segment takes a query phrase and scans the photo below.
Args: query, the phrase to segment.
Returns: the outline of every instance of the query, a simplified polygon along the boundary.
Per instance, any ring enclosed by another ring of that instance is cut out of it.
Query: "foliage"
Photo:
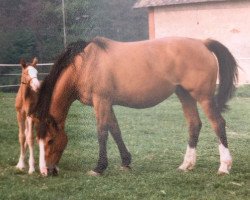
[[[33,32],[31,30],[25,29],[21,30],[20,28],[20,30],[13,32],[5,33],[1,33],[0,31],[0,37],[3,42],[4,46],[0,50],[0,57],[7,63],[19,63],[20,58],[27,58],[32,56],[32,57],[37,55],[35,36]],[[18,76],[0,76],[0,85],[15,85],[19,83],[20,77]],[[0,67],[0,74],[11,74],[20,73],[20,67]],[[2,91],[10,91],[14,89],[12,88],[4,88],[6,89],[2,89]],[[8,51],[5,50],[7,49]]]
[[[52,62],[63,48],[63,31],[62,8],[62,0],[45,0],[41,1],[19,0],[1,0],[0,17],[0,40],[1,52],[4,56],[0,55],[0,63],[17,62],[21,56],[32,57],[34,53],[39,58],[40,62]],[[115,39],[124,40],[132,40],[145,39],[147,36],[147,15],[145,11],[131,9],[136,0],[100,0],[96,1],[88,0],[65,0],[65,11],[66,23],[67,43],[80,39],[89,40],[98,35],[100,35]],[[20,46],[20,43],[32,42],[32,48],[26,48],[27,44],[22,44],[25,46]],[[14,46],[18,44],[23,50]],[[30,36],[31,41],[26,40]],[[30,53],[23,54],[23,51]]]
[[[20,30],[6,34],[1,34],[3,40],[5,40],[5,48],[9,51],[5,51],[1,50],[1,55],[7,64],[8,63],[16,63],[20,61],[16,59],[19,57],[24,57],[34,56],[37,54],[35,37],[34,33],[30,30],[24,29],[25,30]]]
[[[123,41],[132,41],[146,39],[148,38],[147,25],[147,14],[146,10],[138,9],[133,9],[133,6],[136,0],[100,0],[96,6],[96,13],[95,11],[96,19],[96,23],[97,25],[95,29],[95,34],[104,36],[113,39]]]
[[[75,41],[79,39],[89,40],[92,39],[93,35],[93,30],[96,25],[96,17],[94,14],[96,8],[97,2],[95,1],[91,1],[87,0],[89,1],[67,1],[65,2],[66,22],[67,42],[69,43]]]
[[[227,132],[229,144],[234,161],[230,176],[221,177],[216,174],[219,163],[218,146],[216,137],[205,117],[201,114],[203,125],[198,146],[198,154],[197,167],[190,173],[180,173],[176,169],[182,161],[187,143],[187,129],[180,104],[176,97],[170,98],[154,108],[139,110],[120,107],[114,107],[121,128],[124,140],[132,155],[132,172],[123,172],[119,170],[120,158],[117,148],[110,136],[108,143],[109,167],[102,177],[89,177],[85,173],[96,165],[98,149],[95,120],[93,109],[89,107],[84,107],[78,102],[73,103],[68,116],[66,128],[69,138],[69,143],[59,165],[60,169],[59,176],[44,178],[37,173],[30,175],[15,170],[15,166],[18,160],[18,132],[15,115],[13,94],[1,93],[0,98],[0,176],[0,199],[100,199],[198,199],[242,199],[249,199],[250,191],[250,167],[249,146],[250,138],[249,134],[250,126],[249,121],[250,99],[239,97],[233,99],[230,103],[231,111],[224,114],[227,124]],[[38,163],[38,149],[36,144],[36,159]],[[242,88],[237,91],[241,94]]]

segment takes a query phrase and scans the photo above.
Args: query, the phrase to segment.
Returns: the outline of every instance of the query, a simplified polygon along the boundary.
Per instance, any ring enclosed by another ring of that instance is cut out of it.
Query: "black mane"
[[[62,71],[70,65],[74,60],[75,56],[76,56],[83,51],[83,50],[89,43],[82,40],[79,40],[79,41],[69,44],[64,52],[59,55],[57,60],[52,67],[50,71],[49,75],[46,76],[40,87],[38,101],[35,110],[35,114],[38,119],[43,120],[48,119],[49,117],[49,111],[51,100],[52,94],[56,83]]]
[[[46,76],[40,87],[39,92],[37,104],[31,112],[34,116],[40,120],[40,124],[37,127],[38,132],[37,133],[38,138],[43,138],[46,136],[48,124],[51,124],[54,128],[58,128],[57,124],[55,120],[49,113],[49,112],[53,91],[57,81],[63,70],[67,68],[68,66],[74,62],[74,58],[79,54],[91,43],[95,44],[96,46],[105,51],[109,48],[104,38],[96,38],[89,42],[88,42],[81,40],[72,43],[68,45],[64,52],[63,52],[59,55],[57,60],[52,67],[50,71],[49,75]]]
[[[106,41],[108,40],[105,38],[99,37],[97,37],[93,39],[92,42],[93,43],[99,47],[101,49],[107,51],[108,47],[108,45]]]

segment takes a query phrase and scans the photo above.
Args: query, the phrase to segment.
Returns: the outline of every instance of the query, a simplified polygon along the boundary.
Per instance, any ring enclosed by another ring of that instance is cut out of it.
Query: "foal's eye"
[[[51,138],[48,142],[49,145],[52,145],[54,142],[53,138],[52,140]]]

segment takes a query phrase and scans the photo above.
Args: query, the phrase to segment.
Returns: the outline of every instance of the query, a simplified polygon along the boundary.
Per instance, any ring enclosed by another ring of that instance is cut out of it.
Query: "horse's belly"
[[[168,84],[161,85],[157,85],[157,87],[154,86],[156,85],[150,86],[150,85],[142,87],[137,87],[126,89],[125,89],[117,94],[119,95],[116,96],[114,104],[125,106],[133,108],[146,108],[154,106],[165,100],[167,98],[175,91],[175,86],[168,83]]]

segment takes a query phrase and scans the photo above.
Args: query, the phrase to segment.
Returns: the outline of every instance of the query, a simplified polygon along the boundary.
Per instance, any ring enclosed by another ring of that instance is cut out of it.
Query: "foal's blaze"
[[[22,58],[20,62],[20,63],[23,69],[22,72],[21,83],[30,86],[33,91],[37,92],[40,86],[40,83],[38,79],[37,78],[38,71],[37,70],[35,67],[36,67],[38,61],[37,58],[34,58],[31,64],[26,64],[26,63]]]
[[[110,40],[106,38],[96,38],[90,42],[79,41],[69,45],[65,52],[61,54],[41,86],[38,102],[35,108],[38,120],[37,128],[40,150],[40,170],[43,175],[57,174],[57,165],[67,144],[67,137],[64,131],[65,123],[68,111],[73,101],[78,100],[84,104],[94,107],[96,117],[99,148],[99,156],[96,166],[89,174],[93,176],[102,174],[108,166],[107,147],[108,133],[112,135],[119,149],[123,168],[128,169],[131,162],[131,156],[122,138],[121,132],[112,105],[119,105],[138,109],[151,107],[156,105],[175,93],[181,102],[185,117],[189,127],[189,141],[184,159],[179,169],[183,171],[191,170],[195,167],[196,159],[196,148],[202,124],[198,112],[197,103],[199,103],[211,123],[219,141],[220,165],[218,174],[228,174],[232,164],[232,159],[228,147],[225,126],[225,121],[221,114],[227,108],[226,104],[233,94],[237,77],[237,63],[228,49],[218,41],[212,40],[203,41],[194,39],[174,37],[176,38],[164,38],[155,40],[124,43]],[[217,94],[215,94],[218,71],[220,81]]]

